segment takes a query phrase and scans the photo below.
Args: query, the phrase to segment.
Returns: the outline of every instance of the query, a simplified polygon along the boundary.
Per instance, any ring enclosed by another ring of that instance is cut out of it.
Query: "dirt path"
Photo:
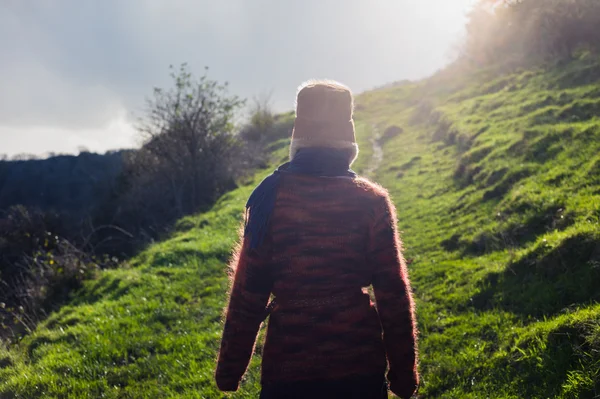
[[[372,125],[372,131],[371,140],[373,153],[368,165],[365,171],[365,175],[370,178],[373,178],[377,170],[381,164],[383,160],[383,149],[380,142],[381,134],[379,130],[376,125]]]

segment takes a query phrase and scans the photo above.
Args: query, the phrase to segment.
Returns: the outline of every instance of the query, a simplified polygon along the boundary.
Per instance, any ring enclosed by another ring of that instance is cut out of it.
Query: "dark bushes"
[[[0,338],[15,335],[22,331],[31,331],[39,320],[43,319],[47,313],[68,298],[71,291],[79,286],[83,279],[87,278],[99,267],[109,266],[113,262],[109,257],[101,261],[80,250],[64,238],[59,233],[64,227],[55,215],[28,210],[20,205],[10,209],[0,221],[0,284],[2,288],[0,294]]]
[[[43,209],[51,210],[64,214],[68,214],[74,219],[82,219],[92,211],[109,196],[123,167],[123,156],[130,151],[123,150],[97,154],[83,152],[78,155],[61,155],[39,160],[10,160],[0,161],[0,210],[5,210],[16,204]]]

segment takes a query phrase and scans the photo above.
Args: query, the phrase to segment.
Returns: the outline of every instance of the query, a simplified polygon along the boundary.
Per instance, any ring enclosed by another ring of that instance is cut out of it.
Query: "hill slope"
[[[600,395],[600,207],[600,86],[600,61],[588,58],[562,67],[507,73],[486,70],[466,76],[447,71],[421,82],[406,84],[366,93],[358,97],[357,122],[361,153],[357,167],[387,187],[396,202],[419,309],[423,382],[422,397],[433,398],[594,398]],[[71,397],[142,398],[175,397],[221,397],[211,379],[221,330],[220,317],[228,281],[224,267],[246,199],[254,185],[268,172],[262,171],[252,182],[224,196],[209,213],[181,220],[171,239],[152,246],[118,270],[104,271],[76,295],[70,304],[51,316],[36,332],[10,348],[0,349],[0,398]],[[257,397],[258,388],[258,361],[256,357],[241,391],[233,397]],[[285,159],[285,147],[274,154],[277,160]]]

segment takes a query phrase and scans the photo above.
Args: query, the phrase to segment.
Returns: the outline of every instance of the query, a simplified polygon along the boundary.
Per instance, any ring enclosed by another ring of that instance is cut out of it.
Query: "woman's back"
[[[317,379],[325,375],[337,378],[357,374],[385,372],[386,362],[379,319],[364,288],[371,285],[373,272],[367,258],[369,242],[376,209],[385,194],[379,188],[363,179],[314,177],[290,174],[284,176],[279,189],[270,234],[272,289],[276,304],[271,314],[263,362],[263,382],[273,381]]]
[[[263,397],[273,398],[338,397],[382,398],[388,396],[384,385],[386,364],[391,390],[402,398],[410,398],[418,384],[415,316],[411,292],[396,223],[395,208],[384,189],[357,176],[350,168],[358,153],[352,116],[354,99],[348,88],[334,82],[309,82],[298,92],[295,123],[290,148],[290,161],[277,169],[256,188],[248,200],[244,232],[241,245],[235,252],[231,264],[234,273],[216,374],[217,385],[224,391],[236,390],[250,360],[260,324],[270,315],[262,362]],[[365,289],[371,285],[375,294],[377,311]],[[272,295],[275,300],[266,306]]]
[[[369,235],[369,228],[374,214],[375,204],[378,197],[375,186],[365,180],[346,177],[320,177],[286,174],[282,180],[273,214],[270,233],[273,246],[272,257],[274,276],[273,293],[280,299],[308,299],[349,293],[370,285],[371,276],[367,266],[365,257]]]

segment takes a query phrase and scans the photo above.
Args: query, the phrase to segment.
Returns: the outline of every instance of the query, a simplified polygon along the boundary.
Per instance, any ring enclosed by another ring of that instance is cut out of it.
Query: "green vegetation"
[[[357,132],[362,150],[356,167],[387,187],[396,203],[418,305],[423,398],[596,398],[600,393],[600,246],[600,122],[596,115],[600,105],[600,60],[591,55],[561,66],[503,72],[490,69],[468,74],[448,70],[429,79],[365,93],[357,98]],[[0,350],[0,398],[114,398],[221,397],[212,380],[221,329],[220,318],[228,282],[225,263],[235,238],[244,203],[254,185],[267,173],[265,169],[243,186],[223,196],[209,212],[180,220],[171,238],[155,244],[116,270],[102,271],[61,308],[17,344]],[[257,397],[259,359],[255,357],[250,371],[236,397]],[[274,145],[273,165],[286,158],[285,138]],[[378,144],[383,145],[383,160],[376,158]]]
[[[223,266],[235,239],[235,233],[243,202],[250,190],[249,186],[228,194],[216,205],[214,210],[197,218],[185,218],[178,223],[180,231],[167,241],[154,245],[119,269],[102,271],[95,280],[89,281],[70,303],[40,325],[35,333],[25,337],[18,345],[10,350],[0,349],[0,398],[64,397],[98,398],[219,397],[212,379],[221,326],[219,322],[228,280]]]
[[[182,217],[210,209],[223,194],[236,187],[236,180],[253,175],[268,158],[264,147],[287,132],[294,120],[288,116],[274,117],[266,105],[256,111],[244,129],[259,130],[258,137],[246,137],[236,128],[233,119],[236,110],[244,104],[239,98],[228,94],[227,85],[212,80],[205,74],[196,78],[183,63],[179,69],[171,68],[172,87],[165,89],[155,88],[137,128],[144,144],[139,149],[106,153],[102,155],[83,152],[78,156],[57,156],[43,160],[25,160],[5,161],[0,156],[0,287],[0,339],[12,339],[23,331],[29,332],[52,311],[60,307],[73,291],[81,287],[80,282],[98,268],[107,269],[136,254],[151,242],[164,239],[172,230],[173,225]]]
[[[362,95],[360,117],[383,129],[390,126],[402,127],[404,132],[384,144],[384,161],[375,178],[389,189],[398,206],[399,221],[411,263],[411,275],[418,298],[424,396],[467,398],[596,398],[600,393],[600,191],[598,180],[598,155],[600,151],[600,122],[594,107],[600,103],[600,90],[597,82],[598,59],[584,59],[559,68],[539,69],[500,74],[490,70],[462,77],[449,71],[422,82]]]
[[[38,326],[37,330],[10,348],[0,345],[0,398],[151,398],[170,397],[203,398],[220,396],[213,380],[216,355],[220,339],[221,327],[220,323],[228,282],[225,264],[235,240],[245,201],[262,176],[258,175],[246,185],[223,196],[211,211],[196,217],[187,217],[180,220],[172,237],[166,241],[153,245],[118,269],[100,271],[96,278],[85,282],[84,286],[72,299],[69,305],[63,307]],[[243,391],[234,397],[258,397],[258,363],[255,359]],[[286,157],[286,148],[281,145],[272,155],[275,164]]]
[[[595,0],[478,0],[471,11],[467,25],[467,37],[461,50],[463,61],[473,62],[479,65],[502,64],[530,65],[540,61],[572,60],[575,54],[583,50],[592,50],[597,52],[600,48],[600,32],[597,28],[600,23],[600,4]]]

